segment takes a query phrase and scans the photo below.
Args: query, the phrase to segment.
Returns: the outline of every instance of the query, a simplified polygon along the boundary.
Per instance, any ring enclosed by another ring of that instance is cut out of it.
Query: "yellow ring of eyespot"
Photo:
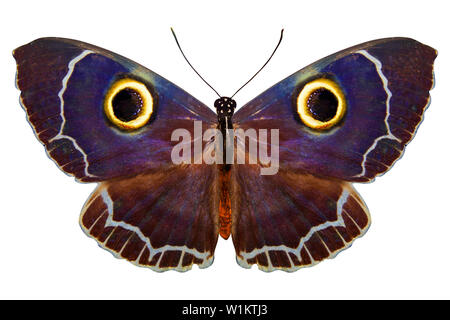
[[[153,112],[153,98],[146,86],[142,83],[136,80],[128,78],[124,78],[114,83],[108,91],[105,98],[104,107],[104,111],[110,121],[115,125],[126,130],[134,130],[139,128],[146,124],[150,118]],[[131,89],[137,92],[141,97],[143,103],[141,110],[136,118],[127,122],[120,120],[114,113],[113,105],[112,103],[115,96],[124,89]]]
[[[324,130],[330,128],[338,123],[343,117],[345,113],[346,109],[346,103],[344,95],[342,91],[338,85],[334,82],[328,79],[321,78],[312,81],[306,84],[301,91],[298,96],[297,101],[297,111],[300,117],[304,124],[313,129]],[[307,102],[309,97],[312,93],[319,89],[325,89],[333,93],[337,100],[338,104],[335,116],[331,119],[325,122],[315,119],[312,115],[308,107]]]

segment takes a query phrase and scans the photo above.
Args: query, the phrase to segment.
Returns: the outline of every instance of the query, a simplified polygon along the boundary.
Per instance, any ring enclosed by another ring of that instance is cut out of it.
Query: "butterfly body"
[[[414,40],[405,38],[387,38],[364,43],[329,56],[293,74],[267,90],[235,112],[236,102],[230,97],[221,97],[214,103],[216,113],[175,85],[157,74],[119,55],[83,42],[58,38],[42,38],[14,50],[18,68],[17,85],[21,92],[21,101],[33,129],[49,155],[62,170],[82,182],[97,182],[98,186],[84,206],[80,218],[83,231],[116,256],[157,271],[173,270],[187,271],[195,264],[202,268],[212,264],[219,234],[224,240],[232,236],[238,263],[246,269],[255,264],[264,271],[282,270],[293,271],[334,256],[366,232],[370,224],[368,208],[350,183],[371,181],[388,170],[402,154],[407,143],[412,139],[430,101],[429,91],[433,85],[433,62],[436,56],[435,50]]]
[[[219,181],[220,198],[219,203],[219,233],[222,238],[228,239],[231,233],[232,216],[231,213],[231,201],[230,197],[231,191],[231,164],[227,163],[227,145],[231,143],[229,134],[227,134],[228,130],[233,130],[232,118],[236,107],[236,101],[229,97],[221,97],[213,103],[217,113],[218,127],[221,133],[223,141],[222,146],[222,164],[219,164],[219,172],[220,176]]]

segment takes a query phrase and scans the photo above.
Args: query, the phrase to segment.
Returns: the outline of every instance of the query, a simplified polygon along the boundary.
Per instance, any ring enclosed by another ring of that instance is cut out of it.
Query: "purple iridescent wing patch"
[[[388,38],[365,43],[345,50],[323,59],[301,70],[275,85],[241,108],[234,117],[235,124],[243,129],[250,128],[280,129],[280,166],[287,169],[304,171],[321,176],[336,178],[349,181],[369,181],[388,170],[401,155],[406,145],[412,138],[423,117],[423,113],[430,101],[429,91],[433,85],[433,62],[437,54],[435,50],[412,39],[400,38]],[[296,96],[304,84],[319,77],[327,77],[338,83],[344,92],[347,103],[347,110],[343,120],[339,125],[325,132],[318,132],[310,129],[300,121],[294,109]]]
[[[146,170],[172,165],[170,154],[175,142],[171,140],[171,132],[177,128],[193,131],[193,120],[202,121],[205,126],[214,126],[216,116],[210,109],[178,87],[151,71],[131,61],[113,53],[78,41],[56,38],[46,38],[36,40],[15,50],[14,55],[18,64],[17,85],[21,92],[21,102],[28,115],[28,119],[40,141],[44,144],[50,157],[66,172],[85,182],[106,180],[141,173]],[[112,83],[124,76],[136,78],[142,81],[154,92],[156,111],[149,124],[132,133],[124,132],[112,125],[105,116],[103,109],[105,94]]]

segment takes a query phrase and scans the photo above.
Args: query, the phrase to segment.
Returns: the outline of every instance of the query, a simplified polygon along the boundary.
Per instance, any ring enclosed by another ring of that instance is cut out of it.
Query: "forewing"
[[[266,91],[240,109],[233,119],[236,126],[243,129],[279,129],[280,145],[280,168],[306,172],[320,176],[331,177],[349,181],[369,181],[388,170],[402,154],[408,142],[412,139],[430,101],[429,91],[433,85],[433,62],[437,54],[435,50],[414,40],[405,38],[389,38],[369,42],[344,50],[319,61],[290,76]],[[296,98],[303,86],[310,81],[322,77],[330,78],[339,84],[345,95],[347,106],[346,114],[339,125],[329,130],[321,131],[310,129],[300,119],[296,111]]]
[[[216,116],[210,109],[178,87],[151,71],[121,56],[97,47],[74,40],[55,38],[42,38],[14,50],[14,56],[17,62],[17,85],[21,92],[20,100],[26,112],[30,123],[39,140],[44,144],[49,155],[60,168],[80,181],[101,181],[138,174],[144,171],[171,165],[171,150],[178,141],[171,141],[171,133],[179,127],[189,131],[193,138],[194,120],[202,121],[204,129],[215,125]],[[133,132],[123,131],[112,125],[105,115],[103,106],[106,93],[111,84],[122,77],[130,77],[143,82],[152,93],[154,100],[154,113],[150,121],[141,128]]]

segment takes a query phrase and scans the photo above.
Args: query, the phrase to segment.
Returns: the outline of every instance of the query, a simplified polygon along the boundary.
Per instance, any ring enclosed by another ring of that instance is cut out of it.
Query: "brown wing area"
[[[85,204],[80,219],[80,224],[85,233],[96,240],[100,246],[109,251],[116,257],[125,259],[137,265],[150,268],[156,271],[164,271],[168,270],[185,271],[191,269],[193,264],[197,264],[201,269],[212,265],[215,247],[218,239],[218,230],[217,167],[209,165],[180,165],[167,170],[139,175],[135,177],[105,182],[100,184]]]
[[[331,258],[344,249],[348,248],[354,240],[366,232],[370,224],[369,212],[364,203],[350,183],[317,178],[311,175],[281,171],[274,175],[260,175],[260,165],[241,165],[234,168],[233,177],[232,209],[233,213],[232,236],[239,265],[249,269],[254,263],[263,271],[283,270],[292,272],[304,267],[311,266],[327,258]]]

